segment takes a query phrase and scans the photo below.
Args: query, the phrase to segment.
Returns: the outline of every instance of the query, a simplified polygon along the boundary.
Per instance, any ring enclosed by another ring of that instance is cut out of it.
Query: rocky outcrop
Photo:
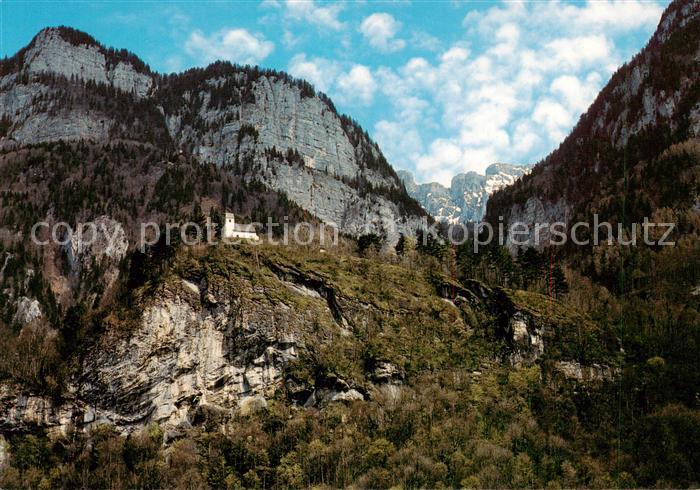
[[[506,333],[506,337],[513,347],[509,356],[510,362],[514,365],[527,364],[531,364],[544,355],[545,351],[544,334],[545,324],[534,321],[533,317],[521,311],[516,311],[509,319]]]
[[[580,384],[588,385],[613,380],[619,375],[619,369],[605,365],[595,364],[588,366],[584,366],[577,362],[569,361],[560,361],[555,363],[555,369],[567,379],[574,381]]]
[[[399,175],[403,181],[409,194],[419,202],[436,220],[449,223],[479,222],[484,216],[488,199],[491,194],[499,189],[512,184],[530,171],[531,166],[525,165],[514,165],[497,163],[489,166],[483,175],[473,172],[458,174],[453,177],[449,189],[437,183],[416,184],[413,175],[407,171],[398,171]]]
[[[579,363],[584,371],[592,366],[612,366],[618,362],[617,341],[608,330],[603,330],[584,315],[570,310],[557,300],[535,293],[498,288],[493,289],[476,280],[465,280],[461,283],[445,280],[436,284],[439,295],[458,308],[466,323],[478,326],[482,334],[503,345],[498,359],[513,366],[527,366],[552,360]],[[595,345],[595,352],[584,352]]]
[[[555,224],[559,223],[565,227],[570,221],[572,210],[565,200],[561,199],[555,203],[545,201],[533,195],[523,204],[513,204],[509,214],[509,225],[505,230],[505,246],[514,254],[521,248],[527,248],[531,247],[540,250],[549,246],[551,241],[556,241],[560,239],[552,234],[552,230],[556,230]],[[562,227],[557,230],[562,231]]]
[[[86,372],[86,396],[108,406],[112,404],[115,408],[113,424],[124,426],[142,420],[156,421],[169,426],[187,424],[192,409],[203,404],[230,410],[250,397],[271,395],[282,380],[282,366],[296,355],[296,341],[294,335],[278,331],[271,319],[261,324],[256,322],[263,318],[258,311],[234,311],[235,304],[209,309],[197,309],[182,296],[175,294],[144,310],[139,328],[128,340],[118,343],[114,350],[97,354],[90,358]],[[236,348],[238,343],[250,348]]]
[[[392,245],[397,242],[400,234],[412,235],[414,231],[425,224],[420,216],[405,216],[397,204],[379,195],[371,195],[362,197],[358,191],[343,181],[325,172],[307,167],[294,167],[285,162],[275,161],[270,162],[264,161],[260,169],[250,176],[251,179],[261,179],[272,189],[283,193],[305,210],[309,211],[326,223],[333,225],[347,233],[357,236],[367,233],[375,233],[386,236],[388,242]]]
[[[349,298],[338,298],[335,289],[323,279],[290,267],[267,262],[273,276],[267,283],[248,277],[215,278],[173,277],[143,304],[131,331],[110,331],[86,354],[81,371],[72,382],[62,402],[28,393],[16,387],[6,387],[0,398],[0,431],[25,431],[35,425],[64,434],[71,427],[86,429],[98,424],[109,424],[126,433],[155,421],[170,431],[186,428],[197,421],[203,411],[226,415],[264,410],[269,399],[281,393],[294,402],[307,407],[365,399],[365,388],[336,376],[325,375],[315,379],[297,379],[290,368],[310,344],[322,341],[318,329],[320,324],[330,331],[330,338],[351,335],[351,324],[345,319],[343,307],[353,308],[367,316],[367,308],[356,304]],[[380,384],[402,378],[399,369],[387,362],[378,366],[376,382]]]
[[[38,396],[26,392],[20,387],[3,384],[0,388],[0,431],[7,433],[28,431],[35,427],[42,427],[50,433],[65,434],[73,424],[88,423],[92,417],[88,408],[83,403],[72,401],[67,401],[63,403],[58,403],[50,397]]]
[[[35,299],[24,296],[18,299],[16,311],[13,321],[21,325],[29,323],[42,317],[41,304]]]
[[[86,35],[75,36],[76,32],[65,28],[47,28],[37,34],[23,56],[23,63],[27,73],[50,73],[62,75],[68,79],[75,79],[108,85],[141,98],[146,97],[154,85],[154,79],[147,70],[139,70],[126,60],[117,59],[116,53],[110,53],[93,39]]]
[[[76,273],[89,269],[94,266],[118,264],[126,255],[129,245],[124,229],[120,223],[107,216],[101,216],[88,223],[80,224],[70,237],[70,241],[65,248],[71,270]]]
[[[409,326],[425,323],[427,331],[444,327],[453,340],[425,339],[421,349],[436,349],[429,359],[445,355],[443,344],[467,342],[475,336],[495,343],[469,376],[475,379],[503,361],[516,367],[562,361],[564,367],[578,365],[583,379],[614,363],[608,340],[587,317],[565,310],[562,305],[530,293],[493,289],[471,279],[460,283],[436,276],[414,275],[415,288],[404,288],[408,269],[351,257],[329,257],[323,253],[304,258],[298,251],[269,247],[233,248],[222,245],[205,251],[184,251],[178,254],[159,286],[149,285],[140,290],[138,303],[127,311],[114,310],[104,321],[103,332],[87,350],[59,401],[8,385],[0,394],[0,433],[27,431],[37,427],[60,433],[107,423],[125,434],[155,422],[173,434],[199,424],[211,414],[222,420],[236,414],[249,414],[266,409],[272,399],[308,408],[373,399],[398,401],[405,387],[417,381],[407,356],[412,350],[391,336],[399,332],[407,343],[415,335]],[[596,350],[587,349],[586,337],[596,335]],[[592,352],[583,359],[578,352]]]
[[[72,233],[67,243],[63,247],[69,268],[69,273],[67,279],[73,288],[83,291],[93,290],[99,284],[103,292],[111,289],[119,277],[121,261],[125,258],[129,249],[129,243],[124,229],[121,224],[108,216],[101,216],[90,222],[79,225]]]

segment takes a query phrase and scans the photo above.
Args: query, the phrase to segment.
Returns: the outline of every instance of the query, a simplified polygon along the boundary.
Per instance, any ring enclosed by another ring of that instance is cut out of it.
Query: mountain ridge
[[[204,163],[213,163],[239,175],[248,183],[259,182],[274,191],[279,192],[324,222],[337,225],[341,231],[356,236],[369,230],[387,236],[389,241],[397,239],[399,232],[411,234],[424,214],[420,206],[407,195],[395,172],[366,132],[351,118],[339,114],[328,97],[315,91],[310,84],[281,72],[220,62],[178,74],[162,75],[153,72],[137,56],[122,50],[107,49],[89,35],[70,28],[45,28],[13,57],[0,62],[0,105],[3,130],[0,146],[9,148],[60,140],[68,141],[85,140],[101,141],[118,139],[152,144],[193,155]]]
[[[452,177],[450,188],[436,182],[417,184],[411,172],[403,170],[397,172],[401,178],[409,194],[415,199],[438,221],[454,224],[460,222],[479,222],[485,214],[487,201],[491,194],[504,186],[512,184],[516,180],[529,172],[532,166],[500,163],[495,163],[488,166],[483,175],[476,172],[459,173]]]

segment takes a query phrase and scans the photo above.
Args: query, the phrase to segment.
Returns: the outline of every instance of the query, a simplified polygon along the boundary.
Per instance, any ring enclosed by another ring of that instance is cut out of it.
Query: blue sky
[[[455,173],[472,170],[481,172],[492,162],[535,163],[558,145],[615,70],[642,48],[654,31],[667,0],[600,0],[587,2],[549,1],[525,2],[391,1],[322,2],[306,1],[113,1],[93,2],[0,0],[0,55],[12,55],[45,26],[67,25],[86,31],[106,45],[131,50],[159,72],[179,71],[220,59],[280,69],[306,79],[331,96],[339,110],[352,116],[378,141],[393,167],[414,171],[418,181],[438,181],[447,184]]]

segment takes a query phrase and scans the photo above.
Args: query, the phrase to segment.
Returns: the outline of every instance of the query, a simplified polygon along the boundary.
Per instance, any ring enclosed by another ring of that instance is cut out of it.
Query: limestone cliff
[[[415,183],[414,177],[409,171],[398,171],[409,194],[421,204],[436,220],[449,223],[466,222],[477,222],[481,221],[486,211],[486,207],[489,197],[496,191],[514,182],[530,171],[531,166],[525,165],[491,164],[485,171],[484,175],[472,172],[458,174],[453,177],[449,189],[438,183],[429,183],[419,184]]]

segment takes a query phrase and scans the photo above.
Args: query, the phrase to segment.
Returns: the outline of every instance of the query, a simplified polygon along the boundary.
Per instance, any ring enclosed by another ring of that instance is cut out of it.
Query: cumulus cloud
[[[509,22],[516,22],[529,31],[544,28],[551,30],[553,26],[564,26],[569,34],[624,32],[645,27],[652,28],[657,24],[663,9],[658,3],[646,0],[589,0],[585,3],[570,4],[557,0],[538,2],[505,2],[503,6],[496,6],[484,11],[471,11],[462,22],[465,27],[483,32],[493,32],[499,27]]]
[[[605,36],[599,35],[592,36],[583,36],[567,38],[559,38],[548,42],[544,45],[545,55],[547,57],[542,60],[543,66],[550,69],[555,68],[562,70],[578,70],[584,66],[599,63],[605,64],[611,60],[613,48],[611,44]]]
[[[339,15],[343,8],[343,5],[339,3],[330,4],[322,6],[317,5],[313,0],[287,0],[285,4],[287,17],[298,21],[302,21],[316,26],[320,28],[336,31],[342,30],[346,25],[339,20]]]
[[[598,29],[603,28],[618,31],[625,31],[645,26],[653,27],[657,24],[662,13],[662,7],[654,2],[638,0],[590,0],[583,6],[570,5],[558,6],[554,13],[561,18],[571,19],[578,29]]]
[[[353,99],[364,105],[369,104],[372,100],[376,87],[376,83],[371,72],[366,66],[360,65],[354,65],[348,73],[343,73],[338,77],[337,84],[337,88],[344,100],[352,104]]]
[[[573,122],[572,113],[559,102],[549,98],[544,98],[538,102],[534,109],[532,118],[534,122],[543,126],[546,130],[551,140],[562,140],[565,136],[565,129],[571,126]]]
[[[388,154],[403,154],[408,156],[412,159],[417,159],[424,151],[422,139],[417,128],[408,129],[403,125],[396,122],[385,120],[381,120],[375,125],[374,132],[374,136],[384,152]]]
[[[339,63],[320,57],[315,57],[307,58],[306,54],[302,53],[293,57],[290,61],[288,67],[289,73],[298,78],[304,79],[310,82],[318,89],[324,92],[328,92],[331,86],[335,81],[340,71],[340,67]]]
[[[374,13],[365,18],[361,24],[359,30],[370,45],[383,53],[389,53],[401,50],[406,46],[405,41],[395,37],[398,32],[401,28],[401,23],[388,13]]]
[[[578,5],[552,0],[547,2],[507,2],[468,14],[464,20],[464,37],[448,46],[436,57],[413,57],[398,68],[380,68],[375,71],[380,92],[392,103],[392,117],[386,117],[375,125],[376,136],[390,161],[398,166],[415,170],[419,181],[438,181],[448,185],[454,172],[482,171],[492,162],[533,163],[559,144],[593,100],[611,74],[624,59],[616,42],[625,33],[635,29],[653,29],[661,14],[661,7],[656,3],[634,0],[597,0]]]
[[[241,64],[258,64],[268,56],[274,49],[274,43],[265,39],[262,35],[251,33],[245,29],[240,28],[236,29],[225,29],[208,36],[199,30],[192,31],[185,44],[185,48],[188,54],[204,63],[208,63],[218,60],[226,60]]]
[[[602,78],[597,72],[593,71],[587,75],[584,80],[572,75],[565,75],[555,78],[550,85],[550,89],[553,94],[557,94],[569,108],[575,112],[582,112],[586,110],[595,97],[598,92],[598,87],[602,86]]]
[[[332,96],[336,101],[352,107],[365,106],[371,103],[377,88],[377,82],[369,67],[358,64],[346,65],[340,62],[320,57],[308,57],[304,52],[295,56],[290,60],[287,71],[294,76],[309,81],[318,89]]]
[[[442,46],[442,42],[436,37],[431,35],[426,32],[420,30],[416,30],[412,32],[409,45],[412,48],[425,51],[439,51]]]

